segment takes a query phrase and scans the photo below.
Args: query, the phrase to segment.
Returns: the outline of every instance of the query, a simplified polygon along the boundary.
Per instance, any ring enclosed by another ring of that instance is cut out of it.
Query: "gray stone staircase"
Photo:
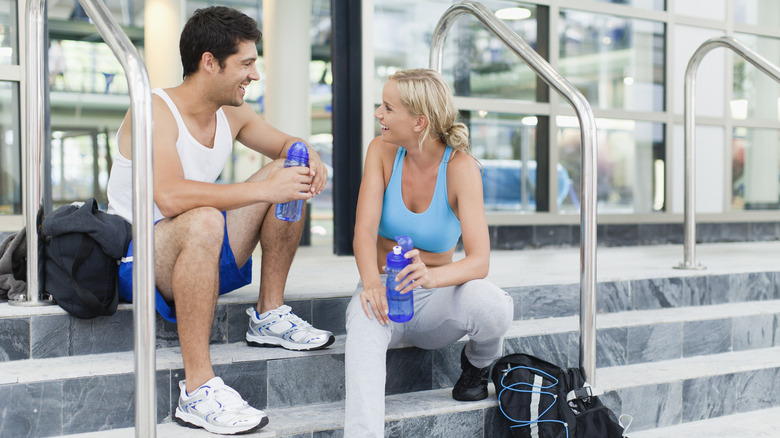
[[[678,436],[668,428],[693,427],[726,417],[732,425],[745,415],[754,426],[765,412],[770,426],[780,404],[775,395],[780,391],[780,271],[777,263],[778,241],[699,245],[699,258],[709,268],[702,271],[672,270],[683,254],[679,246],[598,248],[597,385],[607,393],[601,398],[614,412],[632,414],[631,437]],[[134,437],[132,326],[131,305],[121,305],[116,315],[92,320],[74,320],[56,306],[31,308],[0,304],[0,437],[84,436]],[[338,334],[336,343],[325,350],[303,353],[274,348],[250,348],[243,341],[247,318],[243,310],[256,300],[256,285],[220,298],[212,339],[212,359],[217,373],[252,404],[266,410],[271,422],[252,437],[342,437],[344,384],[344,310],[358,278],[353,258],[332,256],[318,248],[301,248],[289,280],[287,300],[298,315]],[[566,248],[522,251],[493,251],[490,279],[510,293],[515,299],[515,321],[505,340],[505,353],[526,352],[563,366],[575,366],[578,360],[578,250]],[[388,352],[386,437],[510,437],[507,426],[497,411],[494,388],[486,401],[462,404],[451,399],[450,390],[459,373],[459,353],[464,341],[436,352],[402,346]],[[157,380],[158,437],[212,436],[205,432],[183,427],[171,421],[183,368],[173,325],[158,319]]]

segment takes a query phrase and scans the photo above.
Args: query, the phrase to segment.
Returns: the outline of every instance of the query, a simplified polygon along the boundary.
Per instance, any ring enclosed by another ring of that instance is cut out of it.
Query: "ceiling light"
[[[505,20],[520,20],[528,18],[531,16],[531,12],[529,9],[517,7],[510,7],[497,10],[494,14],[499,18]]]

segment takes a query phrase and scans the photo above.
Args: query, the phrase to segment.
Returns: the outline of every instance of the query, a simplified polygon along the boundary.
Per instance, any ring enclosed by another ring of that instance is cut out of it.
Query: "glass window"
[[[618,4],[645,9],[662,11],[665,10],[665,0],[594,0],[600,2]]]
[[[127,82],[125,74],[120,64],[106,43],[98,42],[91,42],[67,40],[52,40],[49,50],[49,63],[50,75],[49,79],[52,91],[65,91],[104,94],[128,94]]]
[[[561,11],[561,26],[559,30],[560,46],[560,72],[579,89],[594,107],[642,111],[664,111],[664,97],[665,57],[664,51],[665,27],[664,23],[569,10]]]
[[[710,126],[698,124],[695,130],[695,140],[696,148],[694,168],[695,178],[695,209],[697,213],[722,213],[726,210],[724,190],[728,185],[726,181],[726,166],[728,166],[726,150],[726,133],[722,126]],[[683,124],[675,124],[673,130],[673,136],[672,146],[670,151],[671,155],[667,160],[670,179],[670,186],[672,193],[670,205],[667,206],[667,211],[681,215],[684,211],[684,194],[685,166],[684,153],[685,145]]]
[[[0,0],[0,65],[14,65],[18,64],[18,48],[17,1],[13,0]]]
[[[485,207],[487,211],[505,210],[528,211],[536,211],[536,187],[537,183],[536,142],[537,116],[530,115],[492,113],[480,109],[480,111],[462,111],[463,121],[469,126],[472,155],[478,159],[483,169],[482,178]]]
[[[726,8],[726,0],[706,0],[706,8],[701,1],[692,1],[688,0],[680,1],[679,0],[674,2],[674,13],[692,17],[722,21],[725,20]]]
[[[665,150],[664,125],[660,123],[644,122],[631,120],[599,119],[596,122],[598,128],[597,199],[599,213],[642,213],[665,210]],[[557,116],[558,133],[559,161],[570,177],[572,182],[573,195],[566,198],[561,207],[561,212],[578,212],[581,189],[581,140],[579,123],[575,117]]]
[[[780,84],[766,73],[762,72],[741,56],[734,54],[734,84],[733,99],[730,106],[732,117],[739,119],[753,118],[762,119],[780,120]],[[775,65],[780,65],[780,39],[771,38],[745,34],[737,34],[736,38],[762,56],[766,58]]]
[[[699,65],[695,85],[695,111],[697,117],[701,116],[724,117],[724,107],[726,83],[725,64],[728,49],[718,49],[707,53]],[[701,45],[710,38],[719,37],[723,35],[722,31],[715,29],[677,25],[674,29],[675,40],[672,48],[672,76],[675,80],[672,106],[676,114],[684,114],[684,80],[687,66],[691,58]]]
[[[780,208],[780,130],[739,127],[735,127],[733,131],[732,156],[732,210],[776,209]]]
[[[0,82],[0,215],[17,215],[22,213],[22,191],[20,146],[19,93],[19,84],[14,82]]]
[[[107,204],[105,193],[110,165],[107,154],[108,146],[106,140],[108,133],[100,133],[96,130],[56,130],[52,132],[51,153],[51,166],[52,200],[55,205],[62,205],[94,197],[104,206]]]
[[[780,3],[776,0],[734,0],[734,6],[735,22],[744,24],[774,27],[780,26]]]
[[[535,73],[514,53],[473,16],[467,14],[460,17],[448,31],[442,55],[443,75],[454,84],[455,94],[459,96],[494,97],[535,101],[537,82]],[[428,67],[432,33],[441,17],[452,2],[439,0],[418,1],[406,0],[376,0],[375,5],[374,40],[375,70],[375,98],[379,97],[387,76],[397,69]],[[498,14],[511,29],[536,50],[542,50],[537,44],[537,14],[540,7],[509,1],[485,1],[484,5]]]

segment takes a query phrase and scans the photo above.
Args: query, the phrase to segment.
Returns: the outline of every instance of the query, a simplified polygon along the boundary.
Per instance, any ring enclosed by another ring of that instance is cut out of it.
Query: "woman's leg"
[[[437,349],[452,344],[465,335],[470,336],[465,351],[469,362],[476,367],[483,368],[488,366],[503,354],[503,338],[510,326],[513,319],[513,300],[507,293],[487,280],[472,280],[461,285],[431,290],[424,290],[419,293],[420,299],[416,296],[415,314],[411,321],[405,323],[405,332],[401,341],[426,349]]]
[[[345,372],[346,398],[344,432],[345,438],[384,438],[386,357],[388,347],[397,343],[403,331],[403,327],[394,323],[384,326],[379,324],[375,317],[369,320],[363,310],[359,296],[363,285],[359,285],[347,308],[346,317],[346,328],[347,332],[345,358]]]

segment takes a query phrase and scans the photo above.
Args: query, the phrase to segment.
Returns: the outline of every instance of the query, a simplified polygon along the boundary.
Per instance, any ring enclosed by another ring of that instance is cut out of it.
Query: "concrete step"
[[[631,311],[597,315],[597,364],[599,368],[698,356],[709,354],[780,346],[780,300],[771,300],[722,304],[692,307]],[[578,365],[579,345],[579,318],[575,316],[515,321],[505,339],[507,352],[525,352],[554,363],[571,367]]]
[[[492,383],[489,387],[490,396],[486,400],[467,403],[452,400],[450,389],[422,391],[404,394],[386,396],[386,438],[413,438],[444,437],[473,438],[497,438],[503,436],[502,432],[494,429],[495,425],[494,417],[496,409],[495,393]],[[270,409],[265,411],[269,418],[269,424],[260,430],[241,436],[251,436],[260,438],[343,437],[344,402],[335,402],[298,408]],[[215,436],[203,430],[183,427],[176,423],[158,424],[156,436],[168,438],[204,438]],[[71,438],[130,438],[135,436],[133,427],[114,430],[67,435]]]
[[[32,308],[11,306],[5,302],[0,304],[0,361],[71,356],[112,352],[131,351],[133,346],[132,319],[132,304],[122,304],[115,315],[85,320],[72,317],[57,306]],[[723,274],[708,273],[689,277],[642,278],[602,282],[597,284],[597,304],[599,314],[604,315],[635,310],[639,311],[674,307],[687,308],[718,304],[765,301],[780,299],[780,272],[763,271],[759,272]],[[503,287],[514,298],[515,320],[535,320],[545,318],[577,315],[579,307],[579,285],[574,283],[551,283],[545,284]],[[345,334],[345,311],[354,289],[332,290],[318,294],[291,294],[287,301],[295,313],[317,327],[339,334]],[[246,309],[255,305],[257,295],[256,286],[251,285],[220,298],[216,311],[211,337],[212,345],[239,342],[244,339],[248,320]],[[157,316],[157,348],[178,346],[177,326]]]
[[[605,313],[780,299],[780,276],[775,257],[780,248],[780,242],[749,242],[743,243],[698,245],[699,260],[708,265],[706,270],[674,270],[682,255],[682,247],[671,245],[613,248],[598,248],[598,312]],[[132,305],[122,303],[114,316],[83,320],[73,318],[57,306],[17,307],[0,302],[0,361],[102,353],[132,350]],[[579,251],[575,248],[547,248],[535,250],[513,251],[492,250],[489,279],[512,295],[515,300],[515,320],[522,320],[577,315],[579,299]],[[343,334],[345,310],[359,277],[353,257],[334,256],[327,247],[300,247],[288,278],[285,299],[298,315],[320,328]],[[216,344],[238,342],[243,339],[247,318],[244,311],[256,302],[260,276],[260,263],[254,263],[252,284],[219,298],[211,341]],[[175,325],[157,319],[157,347],[178,346]],[[455,253],[456,260],[464,253]]]
[[[731,413],[730,405],[707,400],[704,413],[684,404],[686,394],[697,395],[709,387],[744,387],[777,375],[778,361],[770,353],[780,347],[779,324],[780,276],[775,261],[780,242],[731,245],[699,245],[699,253],[707,271],[682,271],[671,268],[681,257],[681,247],[599,248],[598,384],[611,390],[603,399],[618,413],[624,411],[638,418],[631,430],[652,429]],[[57,307],[29,309],[0,304],[0,399],[15,401],[4,406],[0,422],[0,436],[50,436],[127,428],[133,424],[133,366],[129,305],[122,307],[123,315],[86,321],[72,319]],[[220,298],[211,355],[217,373],[254,405],[277,415],[288,412],[318,421],[305,432],[290,432],[294,438],[339,436],[343,397],[343,335],[327,350],[305,353],[247,347],[242,340],[246,325],[245,309],[257,298],[256,284]],[[509,252],[493,251],[490,279],[515,297],[515,323],[505,343],[505,353],[524,351],[563,365],[574,366],[577,361],[578,250],[541,250]],[[411,424],[404,438],[455,422],[468,431],[477,422],[470,407],[464,424],[451,415],[431,416],[431,406],[413,401],[415,396],[440,393],[436,406],[449,397],[449,389],[459,374],[459,355],[463,341],[436,352],[401,347],[388,353],[388,363],[415,371],[388,378],[388,400],[398,400]],[[353,259],[303,250],[293,266],[286,296],[296,313],[321,327],[343,332],[344,310],[358,278]],[[183,429],[171,423],[172,408],[178,396],[178,381],[183,378],[181,358],[172,328],[158,338],[157,364],[158,416],[161,427]],[[755,410],[771,405],[774,401],[746,399],[736,395],[728,399]],[[689,368],[702,369],[709,360],[726,368],[705,374],[688,374]],[[744,362],[757,361],[763,365],[749,369],[737,368],[734,357]],[[646,377],[659,368],[665,370],[670,380]],[[473,436],[504,437],[493,429],[486,433],[484,428]],[[494,406],[471,405],[485,417]],[[449,431],[448,436],[469,436]]]
[[[780,387],[780,346],[755,350],[732,352],[687,358],[598,369],[596,385],[608,393],[600,398],[615,412],[628,414],[634,417],[632,429],[638,431],[665,427],[712,418],[780,406],[780,400],[776,396]]]
[[[662,309],[607,314],[599,319],[597,363],[600,369],[616,373],[621,370],[678,360],[697,359],[706,355],[733,351],[748,354],[777,346],[780,339],[776,334],[780,312],[780,300],[696,307],[696,313],[686,309]],[[85,431],[132,425],[133,363],[132,351],[79,356],[37,359],[0,363],[0,398],[10,397],[17,400],[20,417],[10,416],[4,423],[9,427],[25,427],[21,420],[34,405],[51,415],[55,425],[59,420],[63,432]],[[344,336],[338,336],[335,344],[327,349],[313,352],[293,352],[278,348],[250,348],[243,342],[213,345],[211,351],[216,373],[233,386],[253,405],[262,408],[279,409],[342,401],[344,396]],[[465,339],[441,350],[429,351],[405,347],[393,349],[388,353],[388,366],[394,369],[409,369],[407,373],[389,375],[387,386],[388,395],[452,387],[460,373],[459,354]],[[505,340],[505,353],[526,352],[555,363],[574,367],[578,360],[578,322],[576,316],[514,322]],[[157,350],[158,422],[169,422],[178,396],[178,381],[183,378],[180,350],[175,346]],[[83,408],[93,404],[100,406],[102,416]],[[637,382],[647,382],[646,378],[640,377]]]
[[[775,438],[780,436],[780,408],[775,407],[737,414],[728,415],[661,428],[634,433],[630,433],[631,438],[653,438],[664,437],[687,438],[731,438],[740,437],[763,438]]]
[[[617,414],[626,413],[635,417],[629,433],[633,437],[694,437],[778,436],[769,432],[778,426],[777,415],[780,403],[775,396],[780,380],[776,379],[780,371],[780,347],[747,352],[736,352],[656,363],[600,369],[597,373],[598,386],[608,392],[600,398]],[[481,402],[463,403],[452,400],[449,388],[406,393],[386,396],[386,437],[416,437],[510,438],[508,428],[497,409],[494,389],[491,385],[489,398]],[[343,401],[266,410],[270,420],[268,427],[248,436],[269,437],[341,437],[343,425]],[[207,433],[168,423],[158,425],[158,437],[205,437]],[[132,427],[105,432],[86,433],[72,436],[87,438],[134,436]],[[743,429],[736,425],[743,415],[749,426]],[[703,431],[717,430],[718,425],[724,425],[720,434],[710,434]]]

